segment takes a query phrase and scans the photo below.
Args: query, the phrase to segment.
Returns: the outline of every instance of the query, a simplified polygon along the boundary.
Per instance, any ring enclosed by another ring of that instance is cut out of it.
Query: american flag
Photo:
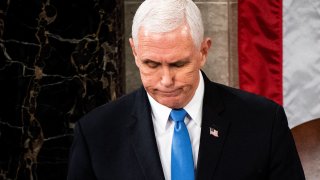
[[[219,134],[218,130],[214,129],[215,128],[210,128],[210,135],[214,136],[215,137],[219,137]]]

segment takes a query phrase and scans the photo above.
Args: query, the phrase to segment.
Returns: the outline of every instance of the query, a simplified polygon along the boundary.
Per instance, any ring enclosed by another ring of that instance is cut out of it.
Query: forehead
[[[146,30],[142,27],[138,35],[138,54],[142,56],[152,56],[152,55],[164,57],[169,56],[168,58],[185,58],[181,56],[187,56],[193,52],[195,48],[188,26],[182,26],[172,31],[163,33],[157,33]],[[149,57],[140,57],[143,58],[151,58]]]

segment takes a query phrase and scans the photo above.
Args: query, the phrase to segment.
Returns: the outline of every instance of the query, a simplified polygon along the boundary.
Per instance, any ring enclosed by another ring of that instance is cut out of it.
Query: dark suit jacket
[[[201,136],[196,174],[197,180],[293,180],[301,180],[305,178],[292,136],[288,126],[286,117],[282,107],[266,99],[238,90],[211,82],[204,75],[205,87]],[[75,136],[70,155],[68,180],[163,180],[164,177],[155,138],[149,103],[144,88],[140,89],[115,101],[97,108],[78,121],[75,128]],[[219,137],[210,136],[210,126],[219,130]]]

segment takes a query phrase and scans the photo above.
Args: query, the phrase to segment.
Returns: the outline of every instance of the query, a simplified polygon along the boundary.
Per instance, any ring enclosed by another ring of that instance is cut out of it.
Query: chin
[[[170,108],[175,109],[183,108],[184,106],[183,102],[182,104],[181,101],[173,99],[167,100],[162,99],[158,101],[159,103],[165,106]]]

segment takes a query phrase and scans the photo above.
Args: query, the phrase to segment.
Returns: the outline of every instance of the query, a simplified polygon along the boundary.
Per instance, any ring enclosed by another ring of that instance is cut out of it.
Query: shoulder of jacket
[[[120,124],[123,122],[119,122],[119,118],[121,121],[125,121],[131,114],[133,108],[135,104],[137,94],[141,91],[140,89],[133,92],[123,96],[114,101],[106,103],[106,104],[99,106],[95,108],[86,114],[80,119],[79,119],[77,123],[81,124],[81,126],[88,128],[93,128],[107,124],[112,125]]]
[[[225,99],[233,100],[233,101],[237,102],[242,105],[248,107],[255,109],[256,108],[262,109],[266,109],[270,108],[273,109],[277,109],[282,106],[278,104],[270,99],[267,98],[262,96],[239,89],[220,84],[216,83],[213,82],[213,85],[217,87],[221,95]]]

